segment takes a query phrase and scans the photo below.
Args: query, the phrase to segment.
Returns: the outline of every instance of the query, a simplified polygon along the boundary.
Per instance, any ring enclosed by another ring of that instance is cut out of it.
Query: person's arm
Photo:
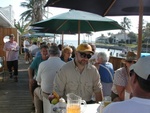
[[[119,100],[123,101],[124,100],[125,88],[126,87],[122,86],[116,85],[117,93],[118,91]]]
[[[33,76],[34,70],[29,67],[28,70],[29,83],[32,84],[33,84],[33,78],[34,74]]]
[[[11,48],[6,47],[8,46],[7,42],[4,44],[3,51],[11,51]]]
[[[100,92],[96,92],[95,94],[95,98],[96,102],[102,101],[103,100],[103,96],[102,89]]]
[[[102,85],[100,79],[100,75],[97,69],[95,69],[95,73],[96,73],[94,77],[94,82],[93,80],[94,86],[95,98],[96,102],[102,101],[103,99]]]
[[[60,97],[62,97],[64,94],[66,83],[66,76],[65,75],[67,74],[63,74],[65,73],[61,70],[59,70],[56,74],[54,81],[54,85],[53,90],[57,92]]]

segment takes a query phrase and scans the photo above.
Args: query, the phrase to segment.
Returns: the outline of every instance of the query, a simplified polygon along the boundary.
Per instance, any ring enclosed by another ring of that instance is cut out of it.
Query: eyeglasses
[[[80,57],[83,58],[85,58],[90,59],[92,55],[91,54],[87,54],[83,52],[78,52],[80,53]]]
[[[131,63],[135,64],[137,62],[135,61],[126,61],[131,64]]]

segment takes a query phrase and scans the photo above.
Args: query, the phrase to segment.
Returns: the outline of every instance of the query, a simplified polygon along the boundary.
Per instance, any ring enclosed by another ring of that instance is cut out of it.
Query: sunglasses
[[[135,64],[137,62],[135,61],[126,61],[131,64],[131,63]]]
[[[92,55],[91,54],[87,54],[82,52],[78,52],[80,53],[80,56],[81,58],[85,58],[90,59]]]

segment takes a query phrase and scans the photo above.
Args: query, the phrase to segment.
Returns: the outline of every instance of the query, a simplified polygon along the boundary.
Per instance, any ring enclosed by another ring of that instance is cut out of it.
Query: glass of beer
[[[105,96],[104,99],[103,103],[104,101],[104,105],[106,108],[107,105],[111,103],[111,97],[110,96]]]

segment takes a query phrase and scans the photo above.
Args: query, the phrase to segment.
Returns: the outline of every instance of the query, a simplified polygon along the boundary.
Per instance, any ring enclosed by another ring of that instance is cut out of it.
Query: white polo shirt
[[[53,81],[57,72],[58,71],[59,71],[61,67],[65,64],[66,64],[66,63],[62,61],[59,57],[50,57],[48,60],[41,62],[38,69],[38,73],[36,78],[37,82],[39,82],[41,84],[41,88],[43,92],[48,93],[52,93],[53,89]]]

